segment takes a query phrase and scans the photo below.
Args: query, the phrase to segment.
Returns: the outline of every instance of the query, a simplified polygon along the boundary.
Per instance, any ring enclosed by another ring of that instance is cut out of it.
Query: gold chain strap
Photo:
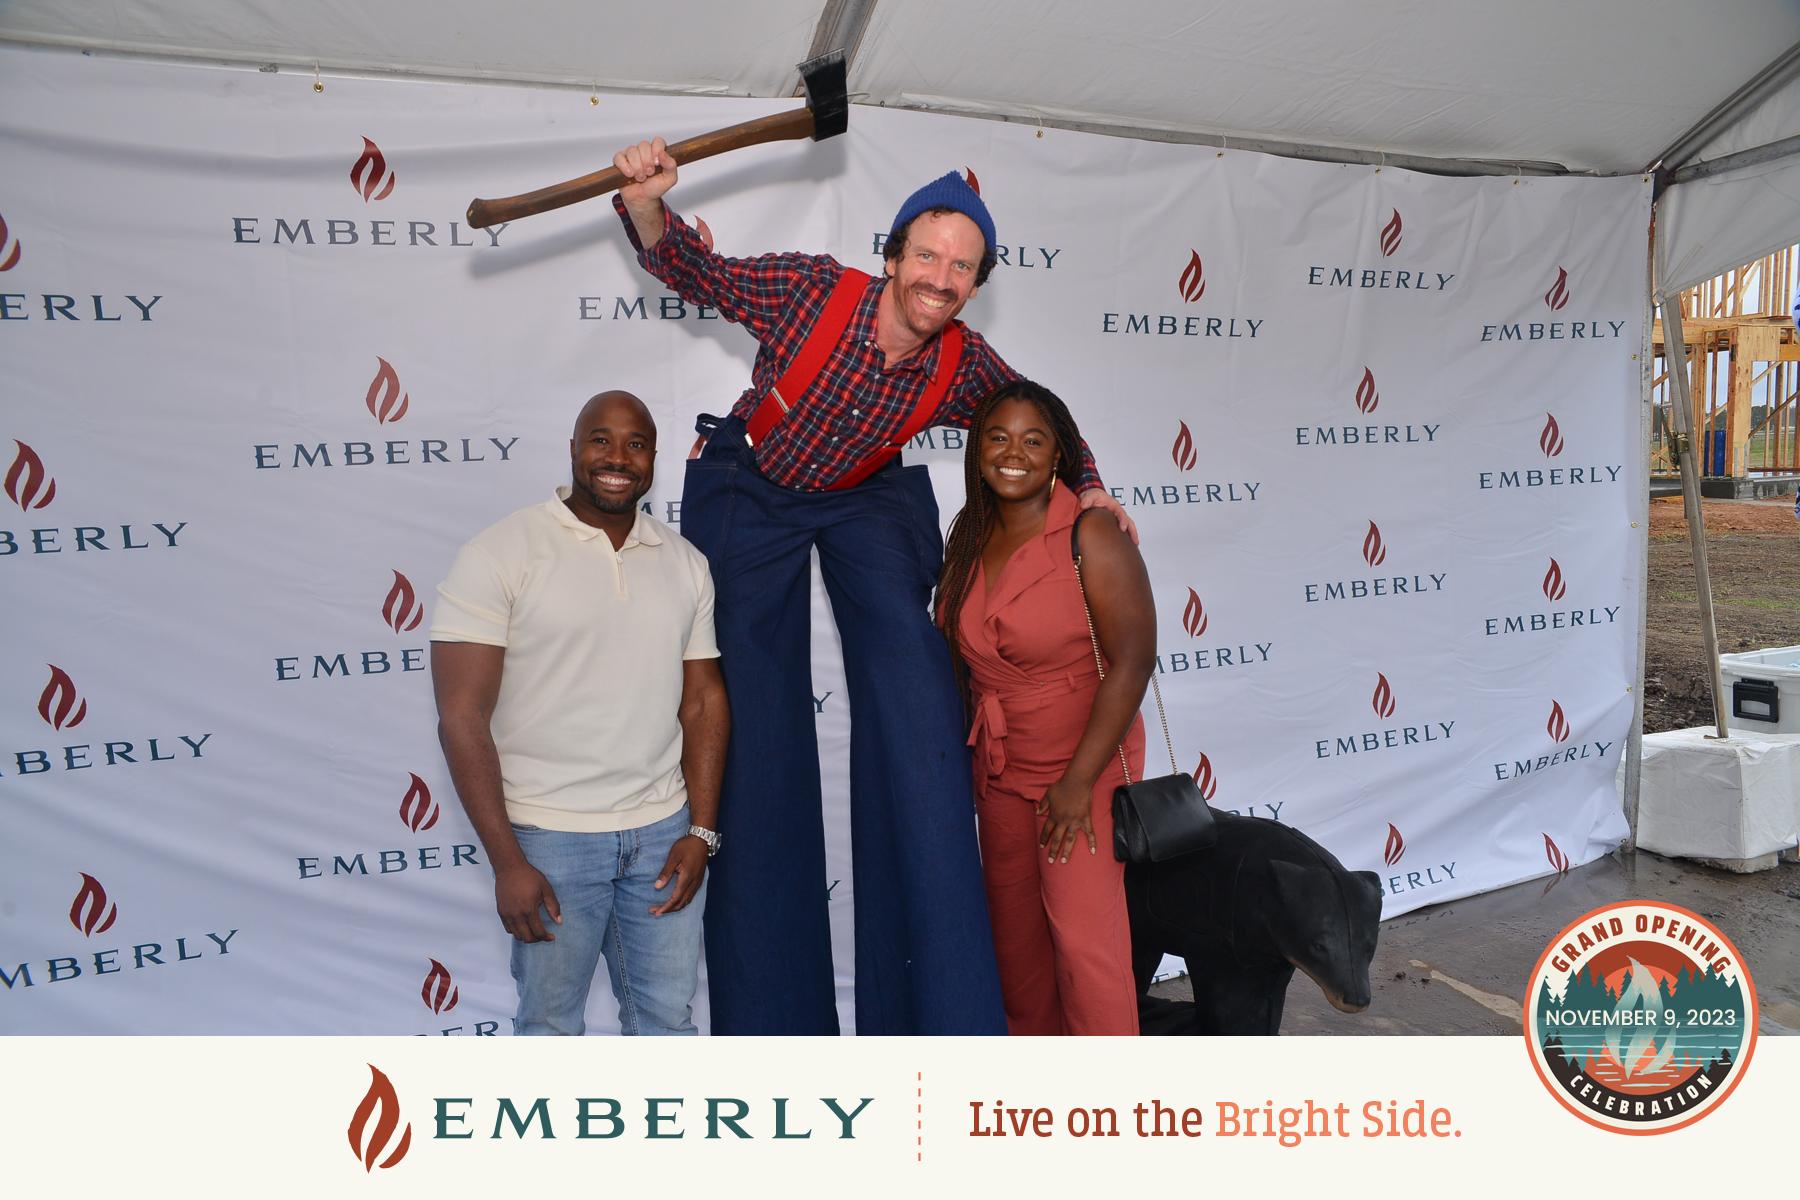
[[[1081,566],[1081,557],[1078,553],[1072,556],[1097,669],[1100,678],[1104,680],[1106,675],[1101,652],[1086,595]],[[1171,774],[1179,774],[1180,770],[1176,760],[1159,686],[1153,670],[1150,679],[1171,764]],[[1121,744],[1117,749],[1126,784],[1130,785],[1132,781]]]

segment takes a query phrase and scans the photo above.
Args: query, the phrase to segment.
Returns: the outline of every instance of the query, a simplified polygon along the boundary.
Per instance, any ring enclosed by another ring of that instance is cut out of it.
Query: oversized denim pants
[[[854,900],[856,1029],[859,1034],[1002,1034],[1006,1031],[976,841],[962,710],[942,637],[929,618],[929,604],[943,550],[927,468],[891,466],[845,492],[805,493],[774,485],[755,470],[738,421],[721,422],[700,458],[687,464],[681,532],[707,555],[716,589],[715,624],[733,723],[721,805],[722,849],[709,876],[706,945],[712,1032],[754,1034],[833,1034],[838,1032],[818,758],[810,668],[810,559],[816,548],[842,644],[851,714],[851,821]]]

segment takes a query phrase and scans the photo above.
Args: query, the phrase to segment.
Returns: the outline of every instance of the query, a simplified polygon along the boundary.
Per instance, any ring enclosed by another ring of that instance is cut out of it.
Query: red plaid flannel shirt
[[[937,372],[941,341],[937,336],[905,361],[889,367],[875,341],[877,306],[887,279],[877,275],[804,401],[753,449],[758,467],[772,483],[804,491],[822,491],[892,440],[916,406],[921,391]],[[786,252],[736,260],[711,253],[695,231],[664,205],[665,233],[648,251],[642,245],[621,200],[613,199],[642,267],[687,302],[714,308],[726,319],[745,327],[759,343],[750,386],[733,405],[732,416],[747,421],[817,321],[844,267],[831,257]],[[931,425],[967,428],[976,405],[999,386],[1019,377],[975,331],[965,328],[964,350],[951,386]],[[1102,485],[1091,455],[1084,444],[1082,490]]]

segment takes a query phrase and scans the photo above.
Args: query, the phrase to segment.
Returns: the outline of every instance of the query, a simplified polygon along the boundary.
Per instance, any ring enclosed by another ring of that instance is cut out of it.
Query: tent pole
[[[1781,87],[1796,70],[1800,70],[1800,43],[1796,43],[1736,90],[1643,168],[1646,173],[1655,170],[1673,171],[1687,165],[1691,158],[1732,121]]]
[[[1800,153],[1800,134],[1756,147],[1704,161],[1692,163],[1673,172],[1668,179],[1670,186],[1788,158]]]
[[[1645,484],[1637,502],[1632,524],[1639,561],[1636,584],[1639,617],[1637,628],[1632,718],[1625,748],[1621,801],[1629,832],[1621,851],[1636,852],[1641,785],[1648,599],[1648,543],[1650,498],[1648,480],[1656,408],[1654,400],[1652,338],[1654,308],[1651,298],[1654,279],[1653,231],[1646,243],[1644,319],[1638,360],[1640,365],[1640,393],[1638,406],[1639,460],[1646,472]]]
[[[843,50],[848,68],[854,64],[856,53],[865,34],[878,0],[827,0],[821,12],[807,58],[815,58],[835,50]],[[796,97],[804,96],[804,85],[796,87],[792,94]]]
[[[1704,647],[1707,658],[1709,685],[1719,740],[1728,737],[1708,560],[1689,410],[1688,364],[1682,329],[1680,293],[1659,297],[1662,310],[1666,362],[1668,363],[1676,430],[1676,445],[1682,481],[1684,508],[1695,567]]]

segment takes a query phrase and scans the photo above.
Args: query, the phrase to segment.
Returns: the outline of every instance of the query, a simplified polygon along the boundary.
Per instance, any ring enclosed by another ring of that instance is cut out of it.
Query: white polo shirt
[[[477,643],[505,647],[503,674],[491,728],[498,750],[507,812],[512,822],[574,833],[640,828],[677,812],[687,799],[680,763],[683,741],[677,714],[683,690],[683,661],[718,657],[713,624],[714,593],[706,561],[698,550],[672,530],[640,511],[630,534],[617,552],[602,530],[580,522],[564,503],[570,489],[564,485],[553,499],[513,513],[465,544],[438,590],[439,601],[429,635],[432,641]]]

